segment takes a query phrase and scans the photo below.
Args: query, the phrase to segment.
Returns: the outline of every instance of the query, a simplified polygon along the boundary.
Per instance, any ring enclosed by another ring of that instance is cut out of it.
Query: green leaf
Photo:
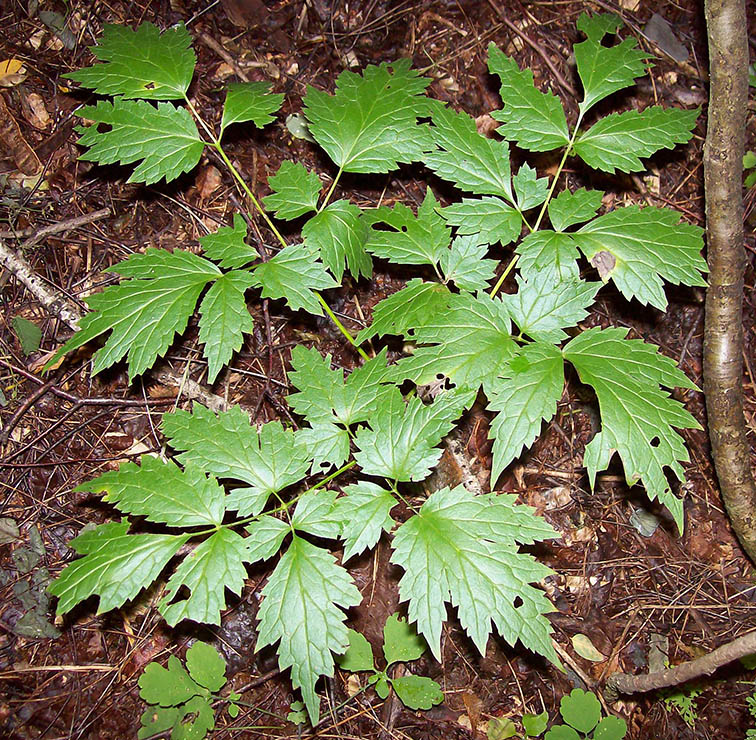
[[[214,712],[208,698],[204,696],[196,696],[180,708],[180,712],[184,713],[175,726],[171,738],[175,740],[203,740],[206,736],[215,726]]]
[[[495,275],[497,261],[484,258],[488,250],[488,244],[480,244],[478,236],[458,236],[452,241],[450,250],[441,254],[440,265],[446,282],[454,282],[459,289],[472,292],[485,290],[490,287],[489,282]]]
[[[593,41],[600,42],[606,34],[614,34],[623,24],[622,19],[618,16],[612,13],[597,14],[590,16],[583,11],[578,19],[577,24],[577,28]]]
[[[365,173],[381,173],[396,169],[399,163],[407,163],[419,160],[433,145],[427,126],[418,124],[417,119],[428,115],[432,103],[422,94],[430,81],[419,76],[418,71],[410,69],[410,60],[404,59],[391,64],[369,65],[361,76],[346,70],[338,76],[335,96],[308,87],[304,102],[310,132],[338,167],[346,172]]]
[[[517,247],[516,251],[519,255],[518,267],[522,276],[527,278],[537,273],[545,267],[551,267],[561,280],[575,280],[579,278],[579,268],[577,262],[579,255],[576,242],[571,234],[556,232],[548,230],[541,230],[528,234]]]
[[[375,671],[374,660],[370,643],[362,634],[351,629],[347,630],[349,645],[348,649],[336,659],[341,669],[352,672]]]
[[[151,706],[142,714],[140,719],[141,725],[137,735],[138,740],[145,740],[165,731],[172,729],[183,716],[178,707],[167,707]]]
[[[701,273],[707,270],[706,262],[701,256],[703,229],[694,225],[680,222],[680,212],[664,208],[628,206],[602,215],[582,227],[573,236],[581,251],[598,269],[602,280],[612,279],[616,286],[627,299],[635,298],[644,305],[648,303],[664,311],[667,305],[662,279],[674,284],[706,285]]]
[[[504,717],[494,717],[488,720],[486,734],[487,740],[506,740],[517,735],[517,730],[514,723],[508,718]]]
[[[547,598],[529,584],[545,577],[551,571],[529,555],[518,552],[517,544],[556,536],[550,526],[533,515],[531,508],[513,505],[514,496],[491,494],[476,496],[459,486],[452,490],[445,488],[432,494],[419,511],[398,529],[394,536],[392,561],[406,571],[400,582],[400,598],[409,601],[409,619],[417,624],[418,631],[425,637],[436,659],[441,660],[440,637],[448,600],[456,606],[461,624],[483,655],[493,621],[502,637],[512,646],[519,639],[523,645],[559,664],[550,639],[551,627],[544,614],[553,609]]]
[[[395,523],[390,514],[391,510],[397,502],[392,493],[372,482],[361,481],[356,484],[345,486],[343,490],[345,495],[338,499],[336,503],[339,518],[342,522],[342,531],[341,536],[344,541],[344,551],[343,560],[345,561],[371,547],[377,543],[383,531],[390,532]]]
[[[150,185],[164,178],[168,182],[193,169],[200,160],[205,144],[199,136],[196,126],[187,110],[175,107],[170,103],[159,103],[156,107],[146,101],[117,98],[112,101],[101,101],[95,106],[84,107],[77,112],[79,116],[94,122],[93,126],[76,128],[81,135],[77,143],[89,149],[79,159],[105,164],[119,163],[123,165],[139,163],[127,181]],[[97,123],[110,126],[109,130],[101,132]]]
[[[334,466],[339,468],[349,458],[350,444],[349,431],[329,421],[317,421],[310,427],[302,428],[295,433],[298,445],[307,452],[307,456],[312,459],[310,474],[322,473]]]
[[[219,477],[240,480],[250,484],[250,488],[238,488],[231,491],[226,502],[227,508],[236,508],[241,516],[256,515],[262,510],[269,496],[299,481],[306,475],[311,462],[305,452],[296,444],[293,431],[284,429],[279,421],[265,423],[259,430],[251,426],[247,415],[237,406],[217,415],[196,403],[191,414],[181,410],[163,416],[162,428],[172,447],[183,452],[177,458],[183,465],[194,464]]]
[[[406,406],[399,390],[393,387],[370,421],[370,427],[361,427],[355,436],[355,443],[359,451],[353,456],[366,475],[382,476],[395,481],[419,481],[428,476],[433,466],[437,463],[442,451],[435,447],[452,428],[454,419],[458,418],[464,409],[472,404],[476,393],[449,391],[438,396],[433,404],[426,405],[416,396],[410,399]]]
[[[594,217],[600,207],[604,193],[598,190],[588,190],[584,188],[580,188],[573,193],[566,189],[550,201],[548,207],[549,218],[555,231],[562,232],[573,225],[587,221]],[[545,232],[534,232],[536,234]]]
[[[316,537],[336,539],[339,535],[341,528],[341,520],[339,512],[335,508],[336,492],[328,490],[312,490],[303,494],[297,503],[291,521],[291,528],[310,534]]]
[[[360,344],[376,335],[392,334],[397,335],[407,334],[409,330],[425,323],[429,317],[445,312],[451,295],[447,287],[437,282],[425,282],[418,278],[413,278],[402,289],[379,302],[373,310],[372,324],[357,335],[356,341]]]
[[[538,737],[545,731],[548,723],[548,711],[544,711],[538,715],[528,714],[524,714],[522,717],[522,722],[526,735],[530,737]]]
[[[362,213],[361,209],[345,200],[339,200],[329,205],[322,211],[311,218],[303,227],[302,234],[306,246],[317,248],[322,261],[340,283],[343,277],[345,262],[351,275],[357,280],[361,275],[369,278],[372,274],[372,261],[370,255],[364,250],[367,237],[367,224],[360,217]]]
[[[386,363],[386,348],[362,366],[354,370],[344,382],[342,370],[331,370],[331,355],[323,357],[315,348],[307,349],[299,345],[292,350],[292,370],[289,374],[290,383],[301,390],[288,396],[287,401],[296,412],[306,417],[311,423],[326,422],[337,422],[346,426],[371,419],[381,405],[389,388],[383,384],[388,374]]]
[[[128,367],[130,380],[142,373],[167,351],[176,334],[183,332],[194,309],[199,295],[206,284],[220,276],[220,271],[210,262],[187,252],[176,251],[172,253],[162,250],[149,248],[145,254],[131,257],[110,270],[126,275],[139,275],[144,277],[109,286],[101,293],[91,295],[86,300],[91,310],[79,323],[79,330],[54,356],[48,367],[64,354],[79,348],[107,331],[111,333],[103,348],[96,353],[93,369],[95,374],[117,362],[128,352]]]
[[[387,259],[395,264],[419,264],[436,265],[449,247],[451,240],[450,230],[441,216],[437,212],[438,203],[429,187],[416,217],[410,208],[401,203],[396,203],[392,209],[384,206],[365,212],[363,217],[370,226],[365,249],[379,257]],[[392,230],[378,230],[372,227],[378,223],[387,224]]]
[[[449,296],[447,310],[427,318],[424,325],[415,330],[414,337],[418,345],[434,345],[418,347],[412,356],[401,360],[395,365],[390,377],[396,381],[408,378],[419,385],[431,383],[441,374],[445,375],[461,388],[477,389],[482,383],[497,376],[504,362],[516,353],[517,346],[512,338],[509,314],[501,300],[491,298],[484,294],[473,297],[469,293]]]
[[[261,128],[274,120],[273,114],[279,110],[284,99],[284,94],[274,94],[270,92],[271,86],[269,82],[243,82],[241,83],[232,83],[228,85],[221,123],[221,136],[228,126],[234,123],[251,121],[256,127]]]
[[[501,296],[503,301],[514,323],[518,326],[522,333],[538,341],[558,343],[567,338],[567,334],[562,329],[575,326],[588,315],[587,308],[591,306],[598,291],[603,285],[599,282],[589,283],[579,279],[560,280],[552,266],[540,271],[531,273],[528,278],[517,277],[518,293]]]
[[[130,462],[123,463],[118,470],[107,472],[95,479],[84,483],[73,490],[79,492],[105,492],[104,501],[114,504],[120,511],[137,516],[145,516],[149,521],[163,523],[173,527],[212,526],[221,524],[225,513],[225,492],[213,478],[208,479],[201,469],[188,465],[184,471],[174,464],[162,461],[150,455],[142,455],[140,467]]]
[[[513,178],[513,183],[516,195],[517,204],[520,211],[525,211],[538,206],[542,204],[546,199],[549,187],[548,178],[538,178],[536,170],[525,163],[520,168],[517,173]]]
[[[750,169],[756,167],[756,154],[752,151],[748,151],[744,154],[742,164],[744,169]]]
[[[442,179],[452,182],[461,190],[477,194],[500,196],[513,201],[510,173],[509,147],[507,142],[491,140],[478,133],[474,118],[463,112],[455,112],[445,107],[438,107],[433,112],[433,127],[432,132],[435,143],[441,148],[428,152],[423,158],[424,163]]]
[[[491,196],[487,196],[479,199],[463,199],[458,203],[445,208],[440,212],[450,225],[457,226],[457,235],[477,235],[478,243],[493,244],[500,243],[504,247],[513,241],[519,236],[522,226],[522,216],[517,210],[499,198]]]
[[[161,600],[158,608],[168,624],[174,626],[183,619],[189,619],[199,623],[220,624],[220,611],[225,608],[225,588],[239,596],[248,575],[242,563],[247,553],[245,540],[229,528],[219,530],[198,545],[179,565],[167,583],[165,596]],[[187,590],[191,593],[188,597],[175,600],[178,594]]]
[[[313,688],[319,675],[332,676],[334,667],[332,652],[343,653],[348,646],[348,633],[344,625],[345,615],[339,607],[348,608],[359,604],[362,597],[345,569],[337,565],[331,554],[294,535],[290,546],[277,565],[262,592],[263,600],[258,613],[259,626],[256,650],[279,641],[278,653],[280,670],[290,668],[293,687],[301,689],[312,725],[318,722],[320,700]]]
[[[488,49],[489,54],[488,65],[489,71],[499,77],[501,83],[500,94],[504,106],[502,110],[492,112],[492,116],[505,124],[499,130],[505,138],[516,141],[519,146],[530,151],[549,151],[568,145],[570,137],[563,108],[558,98],[552,92],[544,93],[535,88],[531,69],[520,70],[516,62],[501,52],[494,43],[490,43]]]
[[[390,692],[390,685],[388,680],[385,675],[381,674],[378,680],[375,685],[375,689],[377,694],[380,698],[385,700],[389,696]]]
[[[42,334],[40,329],[36,324],[18,315],[13,317],[12,322],[13,329],[19,340],[23,354],[28,355],[34,353],[39,349]]]
[[[683,531],[683,503],[672,492],[664,469],[668,467],[680,481],[684,479],[684,471],[679,461],[687,461],[689,456],[683,439],[672,427],[701,429],[692,415],[659,386],[690,388],[696,387],[676,366],[673,360],[658,354],[658,347],[636,340],[626,340],[627,329],[615,328],[603,330],[595,328],[586,331],[574,338],[563,350],[564,357],[574,365],[582,382],[592,386],[597,394],[601,415],[602,429],[587,446],[584,459],[592,486],[597,472],[606,468],[613,453],[617,451],[622,459],[628,484],[643,483],[651,499],[658,499],[671,511],[679,528]]]
[[[254,270],[255,285],[262,288],[262,297],[278,299],[282,297],[293,310],[303,309],[314,315],[322,316],[322,309],[314,291],[328,289],[339,285],[326,271],[324,266],[317,258],[317,253],[303,244],[286,246],[274,257],[267,262],[259,265]]]
[[[81,534],[69,543],[79,554],[86,556],[66,566],[60,575],[48,588],[49,593],[58,597],[57,614],[65,614],[77,604],[94,594],[100,597],[98,614],[123,605],[155,580],[168,562],[189,538],[190,534],[176,535],[159,535],[155,534],[133,535],[126,534],[130,523],[124,521],[106,523]]]
[[[427,710],[444,701],[444,695],[438,683],[429,678],[415,675],[405,675],[391,680],[391,685],[400,701],[408,708],[414,710]]]
[[[549,729],[544,737],[544,740],[582,740],[578,734],[573,728],[566,725],[556,725]]]
[[[578,72],[584,88],[584,99],[579,105],[581,115],[585,114],[594,104],[617,91],[633,85],[635,79],[646,74],[645,61],[648,55],[637,48],[635,39],[627,39],[612,47],[603,47],[598,39],[590,38],[573,46],[573,50]]]
[[[489,435],[494,441],[491,480],[494,484],[502,472],[520,452],[523,447],[529,447],[539,434],[542,421],[549,421],[556,412],[556,406],[562,394],[564,383],[563,360],[560,350],[549,344],[534,343],[525,347],[501,369],[502,377],[490,383],[486,391],[489,398],[488,410],[498,412],[491,424]]]
[[[192,679],[176,656],[171,655],[168,660],[167,669],[156,662],[149,663],[138,680],[141,698],[147,703],[168,707],[183,704],[193,697],[202,693],[203,689]]]
[[[294,219],[304,214],[317,209],[319,196],[322,186],[322,182],[316,173],[310,172],[300,163],[284,160],[281,164],[276,174],[268,178],[268,183],[273,193],[263,198],[263,202],[267,210],[274,211],[277,218],[287,220]]]
[[[187,650],[185,660],[187,668],[193,680],[213,693],[218,692],[226,683],[225,671],[226,667],[226,662],[216,649],[207,643],[198,640]]]
[[[384,638],[383,651],[387,666],[397,662],[409,662],[419,659],[426,650],[426,643],[415,631],[406,619],[402,619],[395,613],[388,617],[384,626]]]
[[[595,694],[576,688],[568,695],[563,696],[560,702],[560,710],[563,720],[577,730],[585,734],[589,733],[598,723],[601,715],[601,706]]]
[[[600,721],[593,734],[593,740],[622,740],[625,736],[627,732],[627,725],[625,720],[619,717],[613,716],[607,716]]]
[[[700,108],[691,110],[665,109],[660,106],[652,106],[640,112],[634,110],[611,114],[601,119],[588,130],[580,133],[573,147],[573,151],[590,166],[613,174],[616,168],[623,172],[637,172],[645,168],[640,157],[649,157],[661,148],[672,149],[679,143],[686,143],[692,137],[692,130],[700,113]]]
[[[91,50],[101,63],[64,75],[69,79],[76,81],[100,95],[118,95],[127,98],[139,98],[157,100],[172,100],[184,97],[192,80],[196,59],[191,47],[192,40],[183,23],[161,33],[151,22],[144,22],[134,30],[122,25],[105,24],[101,42]]]
[[[233,227],[221,227],[215,232],[199,238],[200,243],[206,256],[213,260],[218,261],[223,268],[239,268],[257,260],[259,256],[255,249],[246,244],[244,240],[247,235],[247,226],[243,218],[239,213],[235,213],[233,219]]]
[[[262,515],[258,520],[251,523],[244,529],[251,535],[244,540],[248,552],[243,558],[245,562],[252,563],[268,559],[278,553],[285,536],[291,532],[291,527],[284,522],[269,515]]]
[[[254,277],[247,271],[231,271],[218,278],[207,292],[200,305],[199,341],[204,344],[203,353],[208,362],[208,382],[213,383],[221,369],[229,362],[233,354],[241,348],[243,341],[243,334],[251,334],[254,328],[254,324],[248,310],[245,298],[245,291],[254,284]]]

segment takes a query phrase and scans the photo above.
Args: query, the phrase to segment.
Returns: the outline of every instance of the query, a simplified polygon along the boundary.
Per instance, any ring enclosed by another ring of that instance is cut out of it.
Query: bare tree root
[[[744,0],[707,0],[705,6],[710,58],[710,97],[704,164],[709,275],[709,288],[706,296],[703,370],[709,432],[714,462],[725,506],[738,539],[752,561],[756,563],[756,485],[752,476],[743,410],[742,354],[743,350],[742,309],[745,257],[743,226],[742,176],[748,85],[747,71],[748,61],[747,26]]]

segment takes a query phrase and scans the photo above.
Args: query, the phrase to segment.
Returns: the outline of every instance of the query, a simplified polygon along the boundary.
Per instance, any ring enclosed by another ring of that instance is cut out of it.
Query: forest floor
[[[282,160],[295,158],[319,172],[330,168],[315,146],[290,134],[283,118],[299,111],[307,85],[330,91],[340,70],[408,57],[433,80],[428,94],[479,119],[500,106],[497,85],[486,69],[489,41],[533,70],[537,85],[550,87],[574,114],[576,75],[571,56],[579,13],[614,11],[656,60],[649,76],[612,103],[622,110],[655,105],[703,108],[691,143],[652,158],[639,176],[604,177],[596,185],[619,201],[675,207],[687,222],[704,226],[702,149],[706,123],[707,51],[702,7],[692,0],[660,4],[634,0],[595,2],[408,1],[238,0],[216,3],[182,1],[136,2],[39,2],[66,24],[56,35],[54,17],[29,12],[37,3],[3,2],[0,58],[23,61],[22,79],[6,79],[0,101],[7,111],[0,143],[0,239],[22,253],[42,279],[75,301],[112,279],[102,271],[147,245],[173,249],[196,244],[205,227],[231,223],[233,183],[206,160],[189,176],[150,187],[128,184],[128,169],[95,167],[77,159],[76,110],[84,100],[61,76],[93,62],[90,50],[106,23],[171,25],[183,20],[194,38],[198,64],[192,95],[200,111],[216,111],[219,92],[241,67],[251,80],[272,80],[274,91],[286,94],[282,117],[263,131],[232,139],[230,153],[260,196]],[[207,367],[199,357],[196,321],[155,368],[129,384],[123,363],[92,377],[90,352],[78,352],[50,376],[40,368],[71,331],[9,274],[1,273],[0,292],[0,735],[9,738],[135,738],[143,710],[136,683],[146,664],[182,652],[197,636],[213,642],[227,660],[229,686],[241,693],[246,706],[235,719],[219,714],[213,737],[297,737],[301,730],[285,720],[294,697],[286,674],[279,674],[273,650],[254,654],[256,601],[266,572],[258,572],[223,615],[222,628],[167,627],[154,608],[154,589],[115,611],[98,616],[92,599],[61,620],[44,588],[74,556],[67,544],[87,522],[106,522],[114,513],[96,497],[72,491],[85,480],[164,446],[157,427],[161,411],[216,395],[255,411],[260,422],[280,417],[286,406],[289,349],[299,341],[312,342],[348,371],[358,359],[329,323],[270,304],[274,353],[258,327],[211,389],[203,384]],[[561,537],[542,546],[538,557],[556,572],[545,587],[557,610],[550,616],[567,670],[563,673],[524,650],[493,638],[481,658],[452,616],[444,635],[444,662],[422,659],[417,670],[439,681],[446,700],[425,713],[389,706],[370,691],[334,713],[310,736],[338,738],[485,738],[491,719],[542,712],[557,718],[560,698],[576,686],[598,691],[614,671],[645,672],[652,651],[661,650],[671,665],[694,658],[756,627],[756,573],[736,541],[724,513],[704,430],[683,433],[691,454],[684,485],[686,529],[680,536],[668,514],[625,485],[620,466],[609,470],[591,492],[581,459],[593,429],[589,400],[572,381],[540,440],[501,477],[497,489],[517,494],[557,528]],[[756,672],[736,663],[670,698],[656,693],[624,699],[604,708],[626,720],[630,740],[693,738],[741,739],[755,723],[745,703],[756,687]],[[704,290],[669,288],[667,313],[626,302],[605,287],[585,326],[629,326],[631,335],[658,344],[700,388]],[[353,611],[351,623],[377,646],[384,621],[398,606],[397,579],[380,548],[349,568],[369,602]],[[361,329],[377,302],[403,285],[403,275],[379,269],[370,280],[349,283],[328,295],[331,304],[350,329]],[[423,198],[415,167],[406,167],[386,177],[354,177],[350,182],[366,206],[390,197],[415,206]],[[749,435],[756,433],[754,257],[756,240],[749,228],[744,327],[746,352],[745,396]],[[466,450],[484,468],[491,463],[486,414],[466,420]],[[654,11],[661,14],[684,49],[676,61],[643,35]],[[41,328],[41,348],[26,355],[12,324],[19,316]],[[334,707],[347,697],[347,676],[339,672],[321,686]],[[680,399],[705,427],[704,396],[693,391]],[[589,661],[574,649],[586,637],[599,654]],[[750,13],[750,43],[756,52],[756,12]],[[78,224],[70,220],[105,209],[101,218]],[[747,142],[756,150],[756,126],[751,114]],[[753,193],[747,195],[746,218],[754,217]],[[171,378],[195,380],[179,390]]]

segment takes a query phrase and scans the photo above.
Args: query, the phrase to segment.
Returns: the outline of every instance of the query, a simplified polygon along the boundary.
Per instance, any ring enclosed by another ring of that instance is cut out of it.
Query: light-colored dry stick
[[[104,208],[99,210],[47,225],[36,231],[20,245],[22,250],[34,246],[47,236],[67,231],[93,222],[110,215],[110,208]]]

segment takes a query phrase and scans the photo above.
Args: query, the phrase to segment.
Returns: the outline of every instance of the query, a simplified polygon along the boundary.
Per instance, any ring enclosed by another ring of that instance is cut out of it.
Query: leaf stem
[[[339,169],[323,201],[317,210],[318,215],[324,210],[328,204],[344,170],[342,165]]]
[[[494,286],[491,290],[489,294],[490,297],[493,298],[499,290],[503,284],[508,275],[512,270],[518,261],[519,255],[515,254],[512,258],[502,274],[499,278]]]
[[[364,350],[357,344],[355,340],[341,322],[328,305],[319,292],[313,291],[327,314],[332,321],[365,361],[369,361],[371,359]]]

